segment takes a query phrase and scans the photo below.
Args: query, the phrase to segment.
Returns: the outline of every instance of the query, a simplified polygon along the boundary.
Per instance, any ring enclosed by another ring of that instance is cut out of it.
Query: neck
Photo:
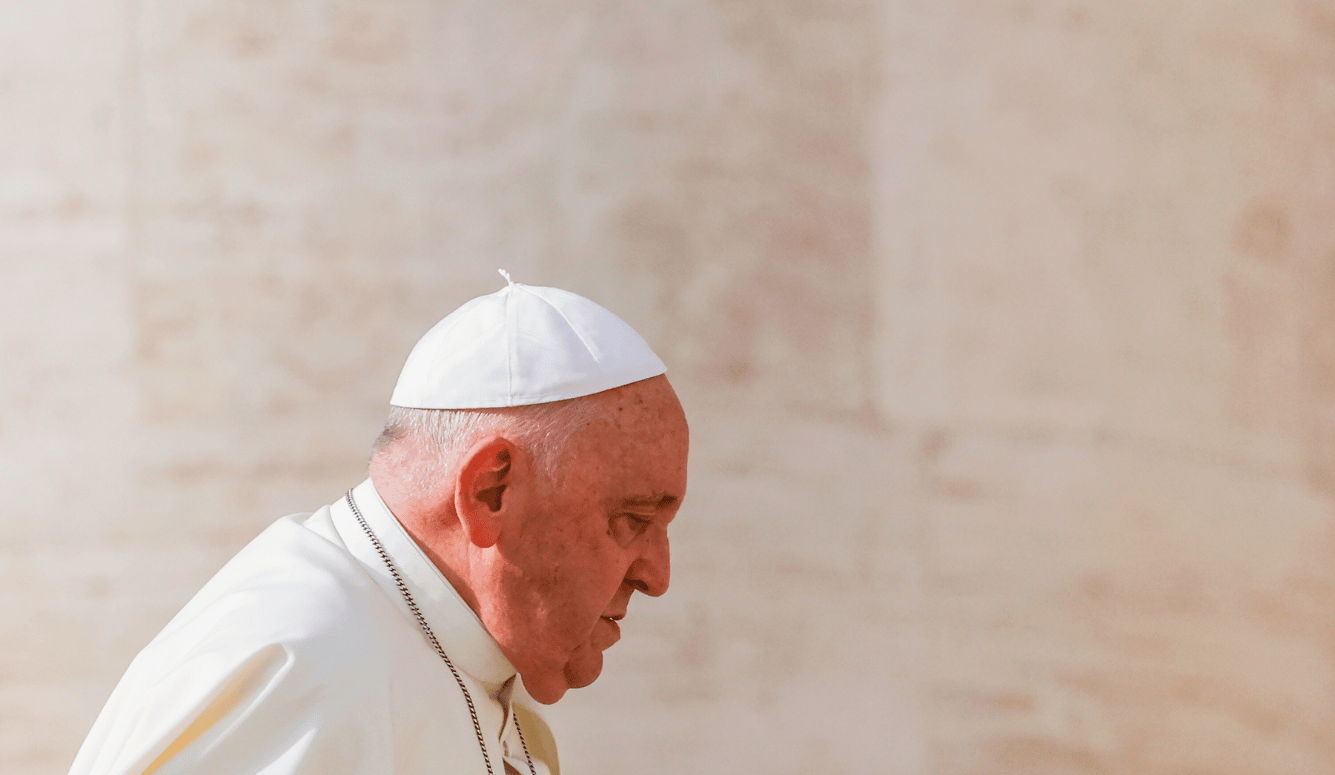
[[[381,499],[413,540],[472,610],[480,616],[479,603],[470,583],[471,579],[468,543],[453,507],[453,491],[423,495],[411,486],[407,477],[394,475],[372,461],[371,478]]]

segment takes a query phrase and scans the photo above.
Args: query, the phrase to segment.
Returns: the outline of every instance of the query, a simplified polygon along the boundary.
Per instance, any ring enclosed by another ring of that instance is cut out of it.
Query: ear
[[[516,452],[514,445],[502,436],[490,436],[477,442],[464,457],[459,466],[455,490],[455,508],[463,530],[470,543],[479,548],[488,548],[497,543],[504,520],[514,508],[511,493],[514,475],[513,463]]]

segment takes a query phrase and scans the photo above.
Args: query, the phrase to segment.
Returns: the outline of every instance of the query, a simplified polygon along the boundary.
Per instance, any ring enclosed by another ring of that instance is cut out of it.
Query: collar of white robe
[[[488,775],[494,775],[474,702],[458,671],[435,636],[392,559],[358,508],[351,490],[345,495],[352,512],[383,562],[426,638],[444,662],[457,682],[467,704]],[[511,707],[511,712],[531,775],[537,775],[520,724],[517,712]]]

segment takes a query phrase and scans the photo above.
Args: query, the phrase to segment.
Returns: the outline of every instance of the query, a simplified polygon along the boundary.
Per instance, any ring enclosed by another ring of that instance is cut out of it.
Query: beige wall
[[[886,76],[872,135],[879,284],[876,347],[878,410],[892,428],[921,439],[916,461],[930,683],[927,742],[933,772],[1321,773],[1335,770],[1331,523],[1335,308],[1335,69],[1335,7],[1327,3],[1085,3],[901,5],[883,14]]]
[[[0,771],[22,775],[63,771],[127,661],[222,562],[276,516],[320,507],[359,480],[399,365],[418,335],[461,301],[499,287],[495,269],[591,295],[638,327],[665,358],[693,422],[692,491],[674,533],[674,591],[638,606],[600,681],[552,709],[567,771],[850,773],[1327,773],[1335,769],[1335,532],[1335,6],[1325,2],[1110,2],[1042,0],[558,3],[23,0],[0,4],[0,669]]]

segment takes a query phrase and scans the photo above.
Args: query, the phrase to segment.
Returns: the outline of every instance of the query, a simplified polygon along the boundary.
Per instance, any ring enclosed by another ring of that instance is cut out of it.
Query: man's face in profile
[[[558,701],[568,689],[590,685],[602,671],[603,651],[617,642],[631,595],[637,590],[654,597],[666,592],[671,571],[667,527],[675,516],[686,490],[688,435],[684,414],[664,376],[620,388],[587,427],[572,439],[569,451],[558,463],[553,481],[534,480],[535,494],[518,538],[499,547],[507,560],[495,604],[482,603],[480,615],[534,698],[546,704]]]

